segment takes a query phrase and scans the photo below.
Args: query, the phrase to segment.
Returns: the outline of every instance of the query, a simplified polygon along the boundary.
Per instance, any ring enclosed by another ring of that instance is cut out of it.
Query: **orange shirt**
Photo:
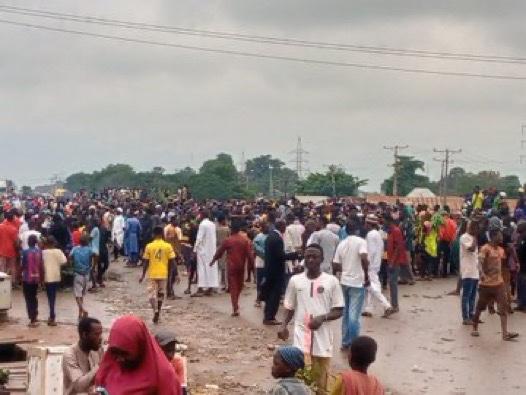
[[[177,355],[176,354],[171,362],[178,380],[182,387],[186,387],[187,385],[186,359],[183,357]]]
[[[18,231],[15,226],[5,221],[0,225],[0,256],[10,258],[16,257],[16,245],[18,238]]]

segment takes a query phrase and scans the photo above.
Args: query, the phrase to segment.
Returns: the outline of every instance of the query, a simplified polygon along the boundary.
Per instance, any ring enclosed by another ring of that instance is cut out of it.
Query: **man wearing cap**
[[[185,358],[176,354],[176,348],[179,343],[174,332],[169,330],[160,330],[155,335],[156,340],[174,369],[177,378],[181,386],[183,395],[187,395],[187,367]]]
[[[379,276],[384,249],[384,243],[381,235],[379,231],[379,220],[377,216],[373,214],[371,214],[366,217],[366,227],[368,231],[366,238],[367,246],[367,250],[369,261],[369,265],[368,270],[370,282],[370,287],[365,291],[367,292],[363,316],[372,317],[372,312],[374,300],[378,301],[384,309],[384,317],[386,318],[391,315],[394,311],[384,295],[382,294]]]

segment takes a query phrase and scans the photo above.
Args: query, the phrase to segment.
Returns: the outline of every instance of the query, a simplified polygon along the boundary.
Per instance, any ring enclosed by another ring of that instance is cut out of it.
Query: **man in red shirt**
[[[448,274],[456,274],[457,268],[449,267],[450,261],[451,246],[454,241],[456,237],[457,230],[457,226],[456,222],[452,219],[448,211],[444,211],[442,215],[443,217],[443,223],[439,230],[439,254],[441,258],[442,264],[442,276],[446,278]]]
[[[252,246],[248,238],[240,233],[241,226],[238,220],[233,220],[231,227],[231,235],[224,240],[216,252],[210,265],[211,266],[227,252],[227,272],[229,288],[233,311],[232,316],[239,316],[239,305],[238,303],[240,294],[243,288],[243,282],[246,263],[253,264]]]
[[[401,270],[408,271],[408,255],[406,247],[406,243],[402,232],[399,226],[399,221],[389,217],[386,222],[388,228],[387,251],[388,272],[390,292],[390,301],[394,312],[399,312],[398,297],[398,281]]]
[[[5,221],[0,224],[0,271],[8,274],[12,276],[12,283],[17,285],[17,271],[16,262],[19,246],[18,229],[14,221],[14,214],[10,211],[5,214]]]

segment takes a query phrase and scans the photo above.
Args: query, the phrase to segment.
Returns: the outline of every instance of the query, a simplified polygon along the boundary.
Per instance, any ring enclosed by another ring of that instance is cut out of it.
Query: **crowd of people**
[[[184,293],[194,297],[211,297],[223,291],[230,294],[233,318],[241,314],[239,299],[245,282],[255,281],[257,290],[254,306],[262,309],[262,324],[279,327],[277,336],[285,342],[289,339],[288,324],[294,320],[293,349],[277,349],[272,374],[282,379],[273,393],[303,394],[302,389],[286,392],[289,387],[302,388],[293,378],[295,371],[306,365],[312,370],[317,394],[376,394],[384,391],[377,379],[367,374],[367,368],[374,360],[377,346],[374,340],[360,336],[361,317],[371,317],[376,303],[383,309],[383,317],[388,318],[399,312],[398,286],[450,276],[458,277],[457,288],[450,294],[462,294],[459,310],[462,324],[472,327],[472,336],[480,336],[481,312],[499,313],[504,341],[516,339],[518,334],[508,329],[508,315],[516,311],[526,311],[526,199],[522,194],[513,208],[495,188],[484,191],[477,187],[467,198],[463,210],[453,211],[446,205],[374,204],[332,198],[322,203],[300,203],[297,199],[267,200],[194,201],[188,192],[156,202],[144,195],[131,196],[116,189],[99,195],[78,194],[70,199],[12,196],[4,199],[0,229],[0,270],[10,274],[15,287],[22,285],[30,326],[38,325],[38,288],[44,283],[49,303],[48,325],[56,326],[55,299],[63,275],[69,268],[78,311],[80,341],[78,347],[83,352],[84,366],[99,366],[96,374],[90,370],[90,384],[99,384],[111,394],[118,394],[117,385],[134,385],[126,370],[134,366],[143,383],[153,383],[155,377],[135,357],[147,358],[149,366],[158,366],[157,371],[169,368],[143,322],[133,317],[122,317],[111,330],[108,351],[103,358],[91,355],[97,336],[80,342],[97,323],[86,324],[88,314],[84,299],[86,292],[105,286],[104,279],[112,254],[115,261],[121,254],[129,267],[142,266],[141,282],[147,279],[147,290],[155,324],[160,323],[164,298],[179,299],[174,285],[181,280],[180,272],[184,270],[188,281]],[[349,353],[351,372],[331,381],[330,363],[335,347],[330,322],[342,318],[342,351]],[[281,302],[284,308],[283,320],[277,318]],[[133,333],[141,343],[136,345],[127,334]],[[389,288],[389,299],[381,292]]]

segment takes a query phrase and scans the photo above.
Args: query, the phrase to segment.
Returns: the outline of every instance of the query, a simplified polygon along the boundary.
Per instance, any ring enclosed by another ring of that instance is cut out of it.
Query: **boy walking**
[[[72,260],[74,276],[74,282],[73,287],[74,293],[78,307],[79,315],[79,320],[88,316],[88,312],[84,308],[83,302],[87,291],[88,284],[90,277],[92,257],[92,248],[88,245],[90,240],[89,235],[82,235],[80,239],[80,245],[73,248],[70,253],[70,259]]]
[[[52,236],[48,236],[45,240],[44,245],[44,249],[42,252],[44,271],[44,279],[49,307],[49,313],[48,326],[56,326],[55,304],[57,291],[61,281],[61,267],[67,263],[67,259],[63,252],[56,245],[56,239]]]
[[[165,292],[167,285],[168,276],[170,267],[176,267],[175,259],[176,255],[171,245],[162,239],[164,231],[162,227],[158,226],[153,229],[153,234],[154,240],[147,245],[143,257],[143,272],[139,281],[141,284],[148,272],[148,288],[149,300],[154,312],[153,323],[158,324],[162,305],[165,296]],[[176,270],[175,277],[177,284],[180,280]]]
[[[30,319],[29,327],[36,327],[38,324],[37,320],[38,312],[38,301],[37,296],[38,288],[44,279],[43,274],[43,267],[42,252],[37,246],[38,239],[34,234],[28,237],[28,246],[29,248],[22,251],[22,276],[23,294],[25,299],[27,310],[29,321]]]

